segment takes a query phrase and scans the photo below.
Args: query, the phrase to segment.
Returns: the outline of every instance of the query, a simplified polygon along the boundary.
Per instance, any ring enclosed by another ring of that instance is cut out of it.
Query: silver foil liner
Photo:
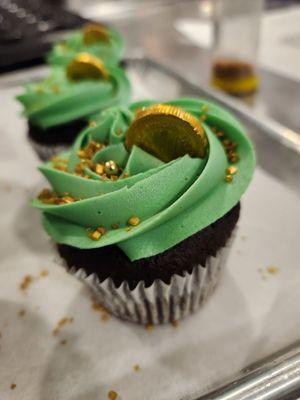
[[[116,287],[112,279],[108,278],[101,283],[98,277],[94,274],[87,275],[84,269],[68,268],[68,271],[86,284],[93,292],[97,301],[106,308],[107,311],[120,318],[129,321],[139,323],[144,325],[151,324],[159,324],[177,321],[194,312],[201,306],[214,290],[219,280],[223,268],[225,264],[235,233],[234,231],[226,246],[219,250],[216,256],[207,259],[205,267],[199,265],[193,268],[191,273],[185,272],[183,276],[173,275],[169,284],[167,284],[160,280],[155,280],[151,286],[145,287],[144,282],[140,282],[132,291],[125,280],[119,287]]]
[[[29,138],[30,143],[39,157],[42,161],[49,161],[52,157],[57,155],[62,152],[68,150],[70,146],[61,144],[59,145],[46,145],[38,143],[34,141]]]

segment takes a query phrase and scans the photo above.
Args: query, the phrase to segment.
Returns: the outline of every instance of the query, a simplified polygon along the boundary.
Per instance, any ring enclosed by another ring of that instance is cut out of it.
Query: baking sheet
[[[1,90],[0,129],[0,209],[1,231],[0,252],[1,256],[0,283],[0,400],[90,400],[107,399],[109,390],[115,390],[122,399],[159,399],[164,400],[191,399],[222,383],[253,362],[299,339],[300,317],[298,308],[300,276],[298,256],[300,221],[299,205],[299,158],[252,128],[250,133],[259,147],[259,165],[250,188],[244,197],[238,235],[230,256],[228,267],[216,292],[201,311],[183,321],[176,327],[169,325],[150,330],[106,316],[92,307],[93,303],[89,293],[82,284],[66,274],[56,261],[52,246],[40,225],[38,212],[30,208],[28,202],[41,178],[36,169],[38,162],[25,137],[25,121],[18,116],[21,107],[12,98],[21,88],[12,86]],[[189,95],[189,87],[147,64],[141,62],[129,64],[129,71],[135,90],[135,97],[171,97],[184,94]],[[27,274],[33,278],[25,291],[20,286]],[[52,334],[62,318],[69,318],[56,334]],[[277,162],[272,170],[272,156]]]

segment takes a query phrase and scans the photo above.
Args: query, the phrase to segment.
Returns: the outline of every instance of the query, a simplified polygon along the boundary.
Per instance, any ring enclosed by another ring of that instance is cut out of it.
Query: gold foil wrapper
[[[125,144],[129,150],[134,144],[163,161],[168,162],[189,153],[190,157],[197,157],[204,158],[206,154],[207,144],[207,138],[203,127],[199,120],[191,114],[176,106],[161,104],[157,104],[137,111],[136,117],[127,131]]]
[[[110,41],[110,37],[108,29],[104,26],[96,23],[89,23],[84,26],[83,31],[83,40],[86,45],[90,45],[99,42],[104,42],[108,43]]]
[[[92,79],[97,80],[104,79],[108,79],[109,75],[107,70],[103,62],[98,58],[87,53],[79,53],[69,64],[66,71],[68,79],[75,81],[86,79]]]

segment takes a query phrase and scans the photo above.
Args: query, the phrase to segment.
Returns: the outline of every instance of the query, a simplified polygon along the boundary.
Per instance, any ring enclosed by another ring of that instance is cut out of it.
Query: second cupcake
[[[39,82],[26,84],[25,92],[17,97],[24,107],[24,114],[28,120],[28,135],[31,142],[41,159],[45,160],[70,146],[80,131],[87,123],[92,114],[112,106],[125,104],[129,102],[131,94],[130,84],[124,70],[118,67],[108,67],[99,59],[87,53],[80,53],[65,67],[54,67],[46,78]]]

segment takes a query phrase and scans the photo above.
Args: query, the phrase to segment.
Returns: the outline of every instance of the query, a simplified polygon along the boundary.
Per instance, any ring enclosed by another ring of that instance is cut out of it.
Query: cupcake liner
[[[131,291],[128,284],[125,280],[119,287],[116,287],[112,279],[108,278],[101,283],[96,274],[87,275],[83,269],[67,268],[68,272],[72,274],[89,286],[98,301],[112,314],[122,319],[146,325],[149,324],[159,324],[176,321],[196,311],[205,301],[214,290],[217,284],[228,255],[235,233],[234,231],[226,246],[220,249],[215,257],[212,256],[207,259],[205,267],[198,265],[194,267],[191,273],[185,272],[183,276],[175,275],[171,278],[170,284],[167,284],[160,280],[156,280],[151,286],[146,287],[142,281]],[[65,262],[62,260],[64,267]]]
[[[60,153],[65,151],[69,149],[70,145],[59,144],[57,145],[46,145],[36,142],[29,138],[29,140],[32,146],[39,157],[42,161],[49,161],[52,157],[57,155]]]

